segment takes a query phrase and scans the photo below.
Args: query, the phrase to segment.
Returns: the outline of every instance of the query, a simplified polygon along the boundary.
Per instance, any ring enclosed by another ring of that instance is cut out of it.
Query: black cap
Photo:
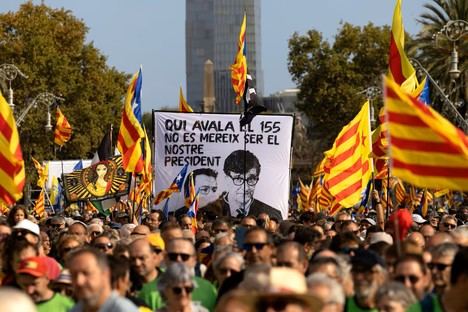
[[[353,267],[364,267],[370,270],[371,269],[376,265],[381,265],[379,266],[386,267],[385,262],[383,258],[381,257],[376,253],[372,251],[364,249],[359,249],[355,251],[354,255],[351,259],[351,263]]]

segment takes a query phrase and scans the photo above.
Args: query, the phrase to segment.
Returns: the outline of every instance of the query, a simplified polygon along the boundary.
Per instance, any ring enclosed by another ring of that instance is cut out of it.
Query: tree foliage
[[[321,152],[330,147],[334,139],[343,126],[349,122],[359,110],[365,100],[365,96],[359,92],[371,86],[381,87],[381,75],[387,71],[390,30],[388,26],[378,27],[370,23],[362,27],[344,23],[338,31],[333,44],[324,39],[317,30],[309,30],[305,36],[295,33],[289,41],[289,50],[288,67],[293,79],[297,84],[300,90],[298,97],[297,108],[305,113],[311,121],[313,128],[308,130],[311,134],[320,140],[315,161],[322,159]],[[375,103],[376,113],[381,105],[381,99],[376,99]]]
[[[16,78],[11,85],[15,93],[16,113],[17,117],[39,93],[48,91],[65,99],[59,103],[62,111],[72,126],[73,132],[71,140],[60,150],[54,152],[53,133],[45,131],[46,115],[47,107],[38,105],[30,111],[19,130],[24,157],[28,159],[31,154],[39,160],[50,159],[69,159],[86,158],[92,156],[111,123],[117,129],[120,123],[123,96],[125,92],[128,75],[106,65],[106,57],[91,43],[85,43],[88,29],[84,22],[73,16],[71,12],[64,9],[55,9],[42,5],[35,5],[31,2],[27,2],[16,12],[10,12],[0,15],[0,41],[5,42],[0,48],[0,63],[13,63],[27,75],[28,79]],[[55,108],[52,108],[52,124],[55,125]],[[6,90],[1,91],[6,95]]]
[[[432,0],[424,5],[425,10],[418,20],[422,25],[422,29],[418,34],[410,50],[418,52],[417,58],[444,90],[445,94],[455,103],[459,104],[459,110],[462,115],[467,114],[468,91],[468,86],[467,82],[468,78],[468,32],[460,36],[458,40],[454,41],[448,40],[445,32],[441,31],[448,22],[457,20],[468,21],[468,2],[465,0]],[[458,52],[459,62],[458,66],[461,73],[460,77],[454,81],[449,74],[452,51],[455,45]],[[444,112],[443,103],[439,94],[432,97],[438,100],[434,104],[437,110]],[[450,113],[447,117],[453,117]]]

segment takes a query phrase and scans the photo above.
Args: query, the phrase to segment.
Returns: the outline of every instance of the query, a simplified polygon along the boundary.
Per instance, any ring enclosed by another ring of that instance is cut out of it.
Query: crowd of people
[[[236,218],[199,214],[196,224],[186,214],[165,216],[161,210],[151,210],[138,222],[131,222],[128,215],[115,212],[109,218],[87,212],[75,216],[56,215],[37,221],[24,206],[17,205],[6,216],[0,217],[1,282],[0,295],[0,311],[194,311],[240,312],[245,311],[452,311],[468,311],[468,226],[468,209],[465,205],[442,213],[432,212],[424,218],[402,207],[398,212],[410,214],[412,223],[407,231],[398,230],[398,218],[390,218],[382,229],[373,210],[358,214],[343,210],[333,216],[309,211],[291,214],[287,220],[279,220],[264,213]]]

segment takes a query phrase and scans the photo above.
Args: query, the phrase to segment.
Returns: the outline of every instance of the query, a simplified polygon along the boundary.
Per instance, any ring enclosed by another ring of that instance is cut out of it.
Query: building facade
[[[240,27],[244,12],[247,14],[247,27],[246,44],[248,71],[253,77],[257,93],[261,96],[263,92],[263,74],[261,60],[261,0],[186,0],[186,64],[187,98],[190,105],[197,111],[201,110],[203,99],[203,67],[206,60],[210,59],[214,64],[215,98],[215,112],[229,112],[238,111],[239,107],[235,105],[235,95],[231,84],[230,67],[235,58]]]

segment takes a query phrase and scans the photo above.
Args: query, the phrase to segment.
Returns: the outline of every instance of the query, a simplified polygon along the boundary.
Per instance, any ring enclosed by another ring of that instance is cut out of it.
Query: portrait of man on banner
[[[129,174],[123,169],[121,156],[117,156],[109,160],[103,161],[81,170],[75,171],[69,174],[64,174],[64,187],[67,200],[72,202],[77,201],[95,199],[104,199],[128,194],[130,178]]]
[[[221,211],[212,211],[218,215],[238,217],[249,215],[257,217],[260,213],[265,213],[272,217],[282,220],[282,216],[280,210],[276,209],[254,197],[256,187],[260,179],[261,165],[257,157],[251,152],[247,150],[236,150],[227,156],[224,162],[223,171],[225,175],[225,181],[226,189],[217,200],[206,208],[209,212],[210,209],[221,209]]]

